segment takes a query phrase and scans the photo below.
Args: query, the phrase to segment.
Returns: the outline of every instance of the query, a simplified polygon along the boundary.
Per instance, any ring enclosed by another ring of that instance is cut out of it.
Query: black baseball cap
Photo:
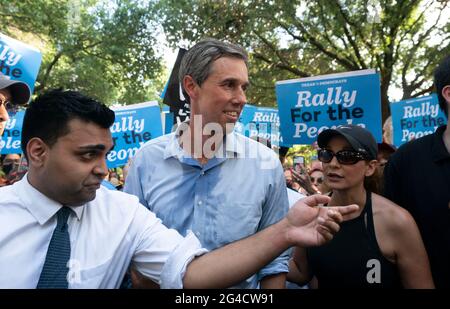
[[[360,152],[366,153],[368,155],[368,159],[377,159],[377,154],[378,148],[377,143],[373,136],[369,131],[365,129],[360,126],[354,125],[342,125],[332,129],[328,129],[321,132],[318,137],[318,144],[320,148],[324,148],[328,144],[331,139],[336,136],[340,136],[344,137],[354,150]]]
[[[25,83],[21,81],[16,80],[12,80],[6,75],[0,73],[0,90],[8,88],[11,94],[11,103],[21,105],[28,103],[29,99],[30,99],[31,93],[29,86]]]

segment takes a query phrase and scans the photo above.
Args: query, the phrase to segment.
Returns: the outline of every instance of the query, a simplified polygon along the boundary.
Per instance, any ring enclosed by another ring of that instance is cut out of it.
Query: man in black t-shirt
[[[447,124],[438,128],[435,133],[412,141],[400,147],[398,151],[390,157],[389,161],[384,170],[385,196],[408,210],[413,216],[420,230],[429,256],[434,282],[437,288],[450,288],[450,127],[448,114],[450,103],[450,55],[448,55],[435,70],[434,79],[439,101],[439,105],[447,117]]]

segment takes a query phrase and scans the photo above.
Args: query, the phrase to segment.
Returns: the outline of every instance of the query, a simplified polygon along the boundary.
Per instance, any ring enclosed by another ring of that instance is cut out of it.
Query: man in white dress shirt
[[[22,133],[22,148],[29,163],[29,171],[23,179],[13,185],[0,189],[0,288],[118,288],[130,262],[140,274],[158,283],[163,288],[217,288],[230,286],[253,274],[289,247],[294,245],[309,246],[322,244],[333,237],[346,214],[357,210],[357,206],[338,207],[328,210],[314,206],[328,201],[328,197],[311,197],[292,208],[287,217],[257,234],[208,253],[201,246],[197,238],[191,233],[184,238],[174,230],[168,229],[132,195],[103,188],[100,184],[107,172],[105,157],[114,144],[109,128],[114,121],[114,113],[106,106],[75,91],[54,90],[42,95],[30,104],[24,119]]]

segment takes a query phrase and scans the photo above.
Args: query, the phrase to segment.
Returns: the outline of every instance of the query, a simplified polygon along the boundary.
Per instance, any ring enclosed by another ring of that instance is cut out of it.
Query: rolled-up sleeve
[[[190,230],[187,235],[178,245],[171,253],[162,270],[160,280],[160,287],[164,289],[165,288],[182,288],[183,284],[182,280],[186,272],[187,265],[197,256],[199,256],[207,252],[207,250],[201,247],[201,245],[199,241],[193,233]]]

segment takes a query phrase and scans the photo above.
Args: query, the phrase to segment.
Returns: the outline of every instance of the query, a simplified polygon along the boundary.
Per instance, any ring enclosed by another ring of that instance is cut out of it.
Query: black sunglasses
[[[7,100],[4,100],[0,99],[0,106],[4,106],[10,116],[14,116],[17,112],[19,108],[16,104],[14,104],[11,102]]]
[[[315,177],[310,177],[312,182],[313,182],[313,183],[317,181],[318,184],[322,184],[323,182],[323,177],[313,178]]]
[[[3,99],[0,97],[0,106],[2,105],[6,108],[10,106],[11,105],[10,101]]]
[[[368,155],[364,153],[352,150],[342,150],[335,153],[332,151],[328,149],[320,149],[318,152],[318,158],[321,162],[326,163],[327,163],[331,162],[334,156],[335,156],[337,160],[340,164],[349,165],[355,164],[359,161],[368,159]]]

